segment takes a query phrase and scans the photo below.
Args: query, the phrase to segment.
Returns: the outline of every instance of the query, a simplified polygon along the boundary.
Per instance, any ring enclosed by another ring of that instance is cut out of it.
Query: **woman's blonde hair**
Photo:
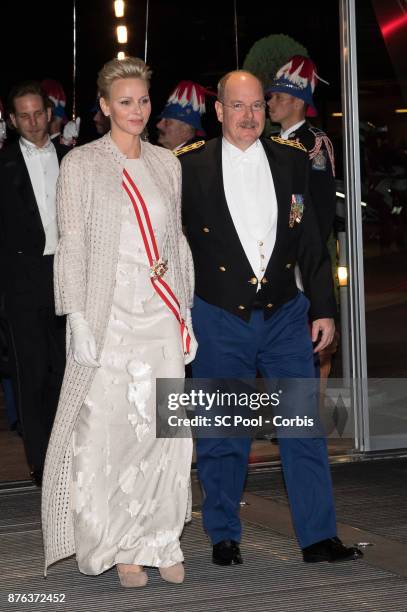
[[[143,79],[149,89],[151,76],[152,72],[145,62],[139,58],[131,57],[125,57],[124,59],[120,60],[116,58],[106,63],[102,68],[98,74],[97,85],[100,96],[108,100],[112,82],[118,79],[133,78]]]

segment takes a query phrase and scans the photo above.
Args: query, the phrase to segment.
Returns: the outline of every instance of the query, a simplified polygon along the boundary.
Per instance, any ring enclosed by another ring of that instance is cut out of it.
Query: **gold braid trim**
[[[302,143],[292,140],[287,140],[276,136],[272,136],[271,139],[272,140],[278,144],[282,144],[290,146],[296,148],[305,152],[307,152],[307,150]]]
[[[173,151],[174,155],[178,157],[178,156],[201,147],[205,144],[205,140],[201,140],[196,142],[189,145],[187,145],[179,149]]]

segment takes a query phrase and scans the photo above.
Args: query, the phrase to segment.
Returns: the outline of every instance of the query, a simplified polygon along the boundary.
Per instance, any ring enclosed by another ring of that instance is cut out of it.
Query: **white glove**
[[[62,143],[68,146],[70,146],[74,144],[79,135],[80,123],[80,117],[78,117],[74,120],[67,122],[64,128],[62,138]]]
[[[186,322],[191,340],[190,345],[190,349],[189,353],[184,355],[184,361],[185,365],[191,363],[195,358],[198,347],[198,343],[195,337],[193,330],[191,313],[191,309],[187,309],[186,314]]]
[[[89,325],[81,312],[75,312],[68,315],[68,318],[71,329],[72,335],[71,343],[73,356],[76,362],[80,365],[87,367],[100,367],[100,364],[96,360],[96,344],[95,339]]]

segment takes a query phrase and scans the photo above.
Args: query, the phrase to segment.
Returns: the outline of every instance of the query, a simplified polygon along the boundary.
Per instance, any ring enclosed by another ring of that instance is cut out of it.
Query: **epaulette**
[[[288,145],[289,146],[296,148],[305,152],[307,152],[307,150],[304,146],[304,145],[299,142],[292,140],[283,139],[283,138],[276,136],[272,136],[271,139],[272,140],[278,144]]]
[[[174,155],[178,157],[179,156],[183,154],[199,148],[206,144],[204,140],[201,140],[185,146],[173,151]]]

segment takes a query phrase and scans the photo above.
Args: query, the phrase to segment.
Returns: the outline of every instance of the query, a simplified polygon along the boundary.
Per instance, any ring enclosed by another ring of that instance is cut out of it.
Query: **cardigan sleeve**
[[[85,310],[86,294],[86,259],[85,236],[85,179],[91,180],[91,176],[87,177],[82,158],[82,152],[78,149],[69,153],[62,161],[57,186],[57,215],[59,234],[59,239],[54,260],[54,285],[56,312],[59,315]]]
[[[184,283],[186,299],[186,304],[187,308],[192,308],[193,304],[194,288],[194,268],[192,254],[187,240],[182,230],[181,209],[181,195],[182,191],[181,187],[182,183],[181,166],[179,160],[176,160],[175,183],[175,199],[176,205],[177,223],[176,227],[178,240],[181,267],[181,275]]]

